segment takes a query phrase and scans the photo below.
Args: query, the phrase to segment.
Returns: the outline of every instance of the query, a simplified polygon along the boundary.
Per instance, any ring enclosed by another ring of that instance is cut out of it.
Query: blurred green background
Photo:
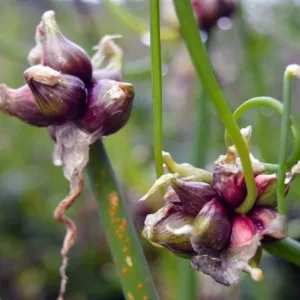
[[[23,71],[28,67],[27,54],[34,44],[35,29],[44,10],[55,9],[58,23],[66,36],[83,47],[92,55],[92,48],[104,34],[122,34],[124,38],[117,41],[125,51],[125,80],[134,83],[136,94],[133,114],[127,126],[119,132],[105,140],[109,155],[126,196],[139,232],[146,214],[157,210],[161,203],[161,199],[154,199],[150,204],[141,204],[136,202],[147,190],[155,178],[152,144],[152,116],[150,60],[146,34],[142,36],[128,27],[101,1],[0,0],[0,82],[16,88],[24,84]],[[57,204],[68,193],[68,183],[63,177],[61,169],[51,165],[53,143],[46,130],[25,125],[18,120],[1,114],[0,119],[0,295],[2,300],[35,299],[56,299],[59,283],[60,249],[64,235],[64,227],[52,219],[53,212]],[[241,4],[241,10],[234,15],[232,21],[220,22],[209,34],[209,53],[213,66],[233,109],[249,98],[264,95],[281,98],[283,73],[287,64],[300,63],[300,1],[265,1],[243,0]],[[224,130],[210,104],[205,105],[204,135],[199,141],[199,134],[197,102],[201,94],[201,87],[192,67],[181,39],[174,41],[162,41],[164,72],[164,149],[172,153],[178,162],[194,161],[211,171],[212,164],[225,150],[223,139]],[[117,276],[100,225],[97,208],[86,181],[85,192],[69,212],[78,225],[79,233],[78,241],[71,251],[68,272],[69,279],[67,299],[81,300],[88,299],[123,299]],[[204,275],[199,274],[199,299],[300,299],[300,269],[279,259],[265,255],[261,265],[265,273],[265,282],[255,283],[244,274],[240,285],[229,288],[222,287]],[[280,117],[270,109],[262,109],[249,112],[240,122],[240,126],[252,124],[253,128],[253,153],[264,162],[276,162],[278,153]],[[144,248],[162,300],[175,299],[176,257],[143,241]],[[295,181],[288,197],[289,204],[290,234],[296,238],[300,238],[300,196],[299,181]],[[133,14],[147,21],[149,17],[147,0],[118,1]],[[296,122],[300,122],[299,84],[296,80],[293,85],[293,112]],[[167,25],[162,13],[162,24]]]

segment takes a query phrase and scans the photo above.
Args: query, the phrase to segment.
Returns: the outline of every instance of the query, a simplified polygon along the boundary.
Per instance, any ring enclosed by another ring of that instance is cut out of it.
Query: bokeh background
[[[33,47],[35,29],[43,12],[52,9],[56,11],[58,23],[66,36],[86,49],[91,56],[93,47],[104,34],[123,34],[123,39],[117,40],[124,50],[125,60],[124,68],[125,80],[133,83],[137,91],[132,117],[126,127],[116,134],[106,139],[105,144],[120,183],[127,197],[129,207],[140,233],[146,213],[157,211],[162,199],[153,199],[149,204],[141,204],[136,202],[147,190],[155,178],[152,142],[151,64],[148,33],[141,34],[138,24],[129,26],[103,1],[0,0],[0,81],[14,88],[24,85],[23,72],[27,67],[27,52]],[[64,227],[52,219],[53,211],[58,203],[68,193],[68,184],[63,177],[61,169],[51,165],[53,143],[46,130],[32,127],[1,113],[0,120],[0,296],[2,300],[13,300],[56,299],[59,283],[60,248],[64,235]],[[208,34],[208,50],[213,66],[233,110],[250,97],[266,95],[281,99],[283,73],[287,64],[300,63],[300,1],[243,0],[232,19],[221,19]],[[178,162],[189,161],[211,170],[212,164],[225,149],[223,138],[224,130],[208,100],[201,108],[205,120],[199,128],[199,98],[205,97],[180,38],[172,41],[162,41],[163,64],[164,120],[164,150],[171,152]],[[101,227],[96,205],[86,181],[85,192],[69,212],[79,227],[79,238],[70,255],[68,294],[67,298],[76,300],[95,299],[115,300],[123,298],[118,279]],[[199,299],[300,299],[300,268],[265,254],[262,264],[265,274],[265,282],[255,284],[245,274],[237,287],[225,288],[199,273]],[[264,162],[276,162],[278,153],[280,117],[270,109],[262,109],[249,112],[240,122],[240,126],[252,124],[253,128],[253,153]],[[155,248],[143,240],[144,248],[162,300],[176,299],[176,278],[178,258],[168,252]],[[290,235],[300,239],[300,196],[299,181],[295,180],[288,197],[289,209]],[[128,0],[124,1],[111,1],[145,21],[149,19],[148,1]],[[295,81],[293,85],[293,112],[296,122],[300,123],[299,82]],[[164,27],[170,26],[164,13],[168,10],[162,12],[162,23]]]

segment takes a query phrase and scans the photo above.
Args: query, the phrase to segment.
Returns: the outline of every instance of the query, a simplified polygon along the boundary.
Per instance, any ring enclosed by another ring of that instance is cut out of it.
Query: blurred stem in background
[[[124,296],[127,300],[138,299],[145,299],[154,300],[159,299],[154,285],[135,229],[131,218],[128,213],[127,205],[123,196],[120,191],[112,168],[104,147],[102,141],[99,141],[91,147],[90,154],[90,159],[87,170],[90,179],[91,185],[99,205],[99,212],[103,229],[105,233],[119,276],[123,290]]]
[[[243,5],[241,3],[239,6],[238,21],[238,27],[240,39],[242,43],[242,48],[244,52],[244,59],[246,70],[246,75],[248,75],[250,89],[248,90],[256,94],[252,96],[265,95],[266,93],[266,85],[264,73],[261,67],[262,63],[260,59],[262,50],[258,39],[260,37],[258,33],[254,33],[248,26],[243,9]],[[257,113],[257,120],[254,131],[257,135],[257,144],[263,161],[267,161],[270,160],[269,148],[268,143],[265,142],[265,132],[268,132],[270,127],[269,125],[268,118],[264,115],[260,109],[259,109]]]
[[[201,90],[195,102],[196,120],[194,130],[194,138],[193,136],[194,141],[192,157],[192,162],[196,167],[205,168],[207,157],[207,152],[208,148],[207,145],[209,138],[211,128],[209,123],[208,112],[208,104],[207,98],[205,92]]]

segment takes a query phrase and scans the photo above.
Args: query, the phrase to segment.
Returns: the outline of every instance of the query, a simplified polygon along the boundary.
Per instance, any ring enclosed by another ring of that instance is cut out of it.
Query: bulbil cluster
[[[29,52],[28,61],[32,66],[25,71],[24,75],[27,85],[17,89],[9,88],[2,84],[0,88],[0,109],[5,113],[17,117],[27,123],[40,127],[54,125],[61,125],[67,122],[73,122],[84,131],[91,133],[96,133],[100,137],[114,133],[124,126],[128,120],[131,111],[134,94],[133,86],[128,83],[118,82],[122,79],[121,70],[121,64],[119,56],[118,61],[119,65],[111,65],[106,68],[99,68],[99,57],[96,69],[92,65],[91,60],[83,49],[63,36],[56,22],[54,11],[47,11],[42,17],[41,23],[37,26],[36,35],[36,46]],[[110,38],[106,37],[97,49],[102,53],[96,53],[95,58],[102,54],[102,62],[106,58],[102,47],[116,49],[120,51]],[[119,124],[115,123],[116,118]],[[111,75],[112,71],[116,74]]]
[[[229,146],[226,155],[221,155],[215,163],[212,174],[204,170],[196,168],[188,164],[177,164],[167,152],[163,153],[164,162],[169,172],[158,179],[150,190],[141,200],[145,200],[152,194],[163,187],[167,187],[167,191],[164,196],[164,206],[156,212],[146,217],[143,236],[155,245],[164,247],[181,256],[190,258],[192,267],[197,270],[209,275],[218,282],[224,285],[230,285],[238,282],[242,270],[249,273],[253,279],[258,281],[263,279],[263,273],[258,267],[261,251],[261,245],[282,239],[287,236],[286,218],[276,212],[276,186],[277,180],[275,174],[265,174],[263,165],[250,154],[251,161],[258,192],[258,196],[253,208],[245,214],[240,213],[236,211],[246,198],[247,192],[242,168],[238,154],[234,146]],[[251,126],[240,130],[249,148],[250,146]]]
[[[68,260],[68,252],[76,240],[77,230],[75,223],[64,214],[79,196],[83,187],[83,177],[82,172],[89,159],[89,146],[97,140],[114,133],[121,129],[127,122],[130,116],[134,97],[134,87],[129,83],[122,82],[122,67],[123,51],[114,41],[119,35],[103,37],[95,48],[96,54],[90,59],[88,55],[82,48],[66,38],[62,33],[57,25],[54,11],[48,11],[43,14],[40,24],[36,28],[35,40],[37,45],[29,52],[28,61],[31,66],[23,73],[27,84],[17,89],[10,88],[3,84],[0,85],[0,110],[6,114],[16,117],[28,124],[40,127],[48,127],[49,134],[55,142],[53,158],[54,164],[63,167],[65,177],[70,183],[70,190],[68,196],[60,202],[54,213],[55,219],[65,224],[67,231],[61,252],[63,260],[60,270],[62,278],[59,299],[63,299],[66,288],[67,278],[65,272]]]

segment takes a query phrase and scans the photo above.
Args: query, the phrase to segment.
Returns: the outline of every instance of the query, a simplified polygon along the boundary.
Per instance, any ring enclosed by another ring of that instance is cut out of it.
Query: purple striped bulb
[[[78,122],[78,126],[84,130],[102,136],[106,136],[116,132],[122,128],[127,122],[131,113],[134,96],[134,87],[129,83],[119,82],[107,79],[95,81],[93,84],[88,90],[88,95],[85,113],[82,119]]]
[[[42,114],[52,117],[60,117],[60,119],[67,121],[74,121],[83,115],[87,92],[84,83],[78,78],[74,76],[60,73],[51,68],[40,65],[32,66],[23,73],[28,85],[32,91],[37,105]]]
[[[55,117],[42,114],[35,102],[34,96],[27,84],[17,89],[12,89],[3,84],[0,87],[0,110],[6,114],[17,117],[24,122],[34,126],[43,127],[51,125],[62,120]]]
[[[251,241],[255,235],[256,232],[255,227],[251,219],[245,215],[243,215],[237,214],[233,219],[232,224],[232,228],[231,239],[229,247],[231,250],[237,248],[237,247],[241,247]]]
[[[196,251],[199,252],[204,248],[212,249],[210,250],[214,251],[219,251],[225,247],[229,240],[231,232],[231,224],[227,214],[226,208],[216,198],[206,203],[196,217],[194,222],[192,239],[191,240],[193,246]]]
[[[172,186],[179,198],[182,204],[184,209],[189,213],[196,216],[205,204],[211,200],[220,196],[214,187],[204,182],[184,181],[180,179],[173,179]]]
[[[56,22],[54,11],[48,11],[43,14],[41,23],[37,27],[37,32],[38,42],[37,40],[38,48],[37,46],[38,51],[35,51],[34,56],[31,52],[31,55],[35,58],[31,61],[41,61],[41,63],[65,74],[73,75],[81,79],[87,85],[91,82],[92,76],[92,67],[89,56],[87,54],[81,47],[64,37]],[[40,53],[41,57],[40,59],[36,56]]]
[[[195,253],[190,241],[190,232],[191,232],[194,220],[194,217],[186,213],[182,208],[180,204],[172,203],[166,203],[163,207],[153,214],[148,215],[145,220],[145,225],[142,234],[145,238],[151,242],[162,246],[168,249],[177,254],[186,255],[194,255]]]

